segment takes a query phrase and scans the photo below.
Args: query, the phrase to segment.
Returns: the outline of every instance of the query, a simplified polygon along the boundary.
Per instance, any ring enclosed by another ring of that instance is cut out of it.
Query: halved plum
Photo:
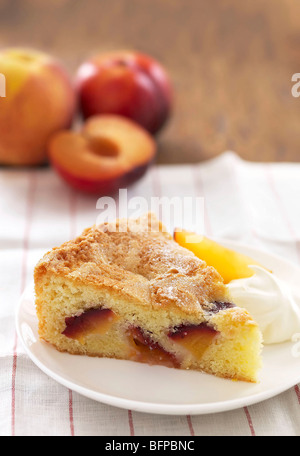
[[[132,354],[132,360],[153,365],[162,365],[168,367],[178,368],[180,364],[175,355],[167,351],[159,344],[151,339],[151,335],[144,332],[138,327],[131,327],[128,331],[128,335],[130,343],[133,349]]]
[[[112,194],[123,188],[127,187],[143,176],[155,158],[157,151],[157,144],[151,135],[139,125],[129,119],[114,115],[101,115],[91,117],[86,121],[80,131],[62,130],[52,137],[49,143],[49,160],[60,176],[70,185],[76,189],[101,196]]]
[[[203,355],[206,350],[213,342],[218,335],[220,333],[205,323],[202,323],[198,325],[182,325],[174,328],[170,331],[168,335],[171,340],[181,345],[189,351],[199,360]]]
[[[110,328],[115,321],[119,318],[114,312],[109,309],[102,309],[104,308],[97,309],[93,308],[86,311],[77,316],[67,317],[65,319],[66,327],[62,334],[70,338],[78,340],[80,343],[84,343],[86,335],[95,334],[104,335]]]

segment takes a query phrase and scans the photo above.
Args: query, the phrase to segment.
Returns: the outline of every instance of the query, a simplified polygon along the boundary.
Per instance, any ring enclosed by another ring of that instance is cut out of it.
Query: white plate
[[[35,312],[33,284],[24,293],[17,308],[16,321],[18,335],[32,361],[46,374],[61,384],[82,395],[97,401],[122,408],[143,412],[174,415],[215,413],[240,408],[271,398],[300,382],[300,360],[292,349],[296,342],[290,342],[266,346],[263,350],[263,367],[260,373],[260,381],[256,384],[232,381],[193,371],[186,371],[125,361],[77,356],[59,352],[38,338],[37,319]],[[278,276],[293,286],[299,287],[300,270],[294,265],[276,256],[233,242],[222,242],[223,245],[246,254],[268,267]]]

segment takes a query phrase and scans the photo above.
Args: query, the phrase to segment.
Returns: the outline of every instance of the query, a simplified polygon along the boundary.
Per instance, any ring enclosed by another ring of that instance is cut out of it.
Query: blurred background
[[[216,156],[226,150],[234,150],[243,158],[258,161],[300,161],[300,99],[291,96],[291,76],[300,70],[300,3],[294,0],[263,0],[225,1],[217,0],[206,1],[194,0],[53,0],[49,2],[38,0],[0,0],[0,46],[29,46],[45,51],[61,59],[72,75],[85,58],[98,52],[128,48],[145,52],[159,60],[169,72],[175,88],[175,105],[171,120],[158,137],[159,147],[158,163],[192,163]]]

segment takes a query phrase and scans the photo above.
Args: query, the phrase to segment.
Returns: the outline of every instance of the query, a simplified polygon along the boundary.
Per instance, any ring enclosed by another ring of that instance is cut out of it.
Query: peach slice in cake
[[[39,322],[39,336],[58,350],[75,354],[122,359],[182,369],[194,369],[226,378],[256,382],[261,362],[261,334],[256,323],[247,311],[234,305],[231,301],[222,278],[216,270],[174,241],[163,225],[150,213],[136,220],[119,220],[115,223],[93,226],[87,229],[77,238],[47,253],[40,261],[35,269],[36,308]]]

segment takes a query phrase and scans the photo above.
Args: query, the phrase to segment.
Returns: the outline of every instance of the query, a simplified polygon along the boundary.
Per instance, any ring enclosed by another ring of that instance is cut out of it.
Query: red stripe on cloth
[[[130,432],[130,436],[134,436],[135,434],[133,420],[132,411],[130,410],[128,410],[128,419]]]
[[[26,203],[25,226],[23,240],[23,254],[21,272],[21,280],[20,295],[24,292],[26,283],[27,273],[27,262],[29,241],[32,219],[34,197],[36,189],[36,174],[31,172],[30,172],[28,176],[28,189],[26,199]],[[17,359],[17,348],[18,338],[15,332],[15,338],[13,350],[12,380],[12,387],[11,410],[11,433],[13,437],[15,434],[15,413],[16,393],[15,389],[16,385]]]
[[[189,428],[189,429],[191,436],[195,436],[194,428],[193,427],[192,420],[190,415],[187,415],[187,420]]]
[[[74,429],[74,425],[73,408],[73,399],[72,392],[73,391],[69,390],[69,414],[70,428],[71,436],[74,436],[75,434]]]
[[[13,356],[12,377],[12,390],[11,411],[11,433],[13,437],[15,434],[15,387],[16,379],[17,359],[17,334],[15,334],[15,339],[13,351]]]
[[[255,432],[251,417],[251,416],[247,407],[244,407],[244,409],[247,419],[251,434],[251,436],[255,436],[256,435]]]

